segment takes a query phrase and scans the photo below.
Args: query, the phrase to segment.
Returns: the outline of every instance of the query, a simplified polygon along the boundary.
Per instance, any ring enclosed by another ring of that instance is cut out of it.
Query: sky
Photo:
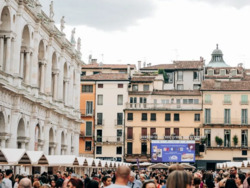
[[[154,64],[168,64],[175,60],[198,60],[203,57],[207,65],[211,59],[211,54],[218,44],[224,55],[224,59],[227,64],[231,66],[237,66],[238,63],[243,63],[244,67],[250,68],[250,0],[54,0],[55,22],[60,29],[60,18],[65,15],[66,26],[64,31],[68,39],[70,39],[72,29],[76,27],[76,38],[80,37],[82,42],[82,60],[87,64],[89,55],[92,54],[92,58],[98,59],[98,62],[102,62],[106,64],[137,64],[138,61]],[[39,0],[45,12],[49,14],[49,8],[50,0]]]

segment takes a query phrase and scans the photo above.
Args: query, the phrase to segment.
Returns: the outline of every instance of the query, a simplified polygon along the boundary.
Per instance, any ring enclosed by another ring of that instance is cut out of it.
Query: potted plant
[[[215,139],[216,142],[218,146],[221,146],[223,142],[223,141],[220,137],[216,136]]]
[[[238,137],[239,136],[235,135],[233,137],[233,141],[235,148],[237,146],[238,142]]]

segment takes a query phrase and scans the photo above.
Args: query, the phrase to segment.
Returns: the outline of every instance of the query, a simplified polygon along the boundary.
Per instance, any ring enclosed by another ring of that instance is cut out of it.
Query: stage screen
[[[195,141],[189,140],[191,141],[179,140],[152,140],[151,143],[151,162],[195,162]]]

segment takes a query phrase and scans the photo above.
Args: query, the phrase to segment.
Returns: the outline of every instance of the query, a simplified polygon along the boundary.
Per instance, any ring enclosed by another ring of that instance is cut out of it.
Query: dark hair
[[[236,178],[235,174],[230,174],[230,179],[235,179]]]
[[[13,174],[13,171],[11,169],[9,169],[5,171],[6,176],[10,176],[8,175]]]
[[[147,184],[152,183],[155,185],[155,188],[156,188],[156,186],[155,182],[151,180],[147,181],[146,180],[143,184],[142,188],[146,188]]]
[[[90,178],[88,176],[84,181],[84,187],[86,188],[89,182],[90,182]]]
[[[248,186],[250,186],[250,177],[248,177],[247,180]]]
[[[196,177],[195,177],[193,181],[193,184],[196,185],[200,185],[201,181],[200,178]]]
[[[233,167],[236,171],[238,169],[236,168],[238,167],[235,166],[231,167],[231,170]]]
[[[241,181],[241,183],[242,185],[245,179],[245,175],[240,173],[239,172],[238,176]]]
[[[234,179],[229,179],[226,181],[225,188],[237,188],[237,186]]]
[[[112,178],[109,176],[104,176],[101,181],[104,182],[106,182],[108,178]]]
[[[99,188],[99,183],[96,181],[95,180],[91,180],[88,184],[86,188]]]
[[[83,188],[83,182],[79,179],[77,179],[71,178],[68,182],[69,185],[69,181],[74,187],[79,188]]]
[[[176,170],[172,172],[171,172],[168,177],[167,182],[167,187],[170,188],[177,188],[175,187],[181,188],[185,188],[188,186],[186,185],[191,185],[192,183],[192,175],[189,173],[185,171]]]

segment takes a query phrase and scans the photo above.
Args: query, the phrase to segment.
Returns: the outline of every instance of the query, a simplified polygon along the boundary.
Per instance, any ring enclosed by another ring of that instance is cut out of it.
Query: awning
[[[158,163],[153,165],[152,165],[148,167],[148,170],[157,169],[167,169],[170,167],[167,165],[162,163]]]
[[[74,155],[46,155],[47,161],[48,159],[49,166],[65,166],[70,167],[75,166],[79,166],[79,163],[77,159]]]
[[[189,164],[183,163],[179,165],[181,166],[185,169],[195,169],[197,168]]]
[[[31,163],[31,161],[29,157],[25,151],[25,149],[1,149],[2,154],[3,154],[6,159],[8,163],[8,165],[30,165]]]
[[[8,162],[2,151],[0,151],[0,164],[8,164]]]

